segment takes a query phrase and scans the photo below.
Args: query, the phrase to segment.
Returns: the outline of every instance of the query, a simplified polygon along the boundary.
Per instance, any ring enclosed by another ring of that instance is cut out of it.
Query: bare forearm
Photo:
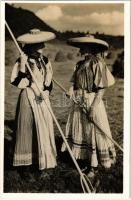
[[[27,56],[23,53],[22,53],[20,57],[20,70],[23,74],[24,72],[25,74],[26,70]]]

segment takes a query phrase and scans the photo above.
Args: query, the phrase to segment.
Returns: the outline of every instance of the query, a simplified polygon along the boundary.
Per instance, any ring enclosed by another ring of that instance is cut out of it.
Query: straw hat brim
[[[17,38],[17,41],[21,43],[28,44],[32,44],[44,42],[51,40],[55,38],[55,34],[51,32],[46,32],[42,31],[44,32],[41,31],[40,33],[34,34],[29,33],[25,34],[22,35]]]
[[[102,40],[94,38],[84,37],[80,37],[76,38],[72,38],[67,41],[68,44],[75,47],[80,48],[84,48],[88,47],[86,48],[96,49],[96,51],[104,51],[108,50],[109,46],[108,43]]]

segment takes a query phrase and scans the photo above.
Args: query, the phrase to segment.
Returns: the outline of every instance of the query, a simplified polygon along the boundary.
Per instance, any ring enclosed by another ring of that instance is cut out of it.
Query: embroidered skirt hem
[[[105,135],[104,133],[106,133],[111,139],[112,137],[106,112],[104,104],[102,100],[103,99],[101,99],[95,110],[94,116],[94,120],[97,125],[96,127],[94,123],[93,123],[88,120],[88,115],[83,112],[82,108],[81,108],[77,105],[73,104],[73,106],[71,107],[66,126],[66,135],[65,135],[73,153],[75,158],[78,159],[89,159],[91,166],[95,167],[99,164],[100,164],[106,168],[110,168],[113,163],[114,165],[116,158],[116,154],[115,150],[114,145]],[[89,110],[95,96],[95,93],[87,93],[85,96],[84,100],[84,104],[85,104],[87,110]],[[64,143],[63,143],[61,151],[66,151],[67,149]],[[78,96],[79,100],[82,96]],[[97,128],[100,127],[100,129]]]

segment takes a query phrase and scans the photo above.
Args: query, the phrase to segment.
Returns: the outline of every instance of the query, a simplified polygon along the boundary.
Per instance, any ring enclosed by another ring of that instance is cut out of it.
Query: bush
[[[55,60],[57,62],[62,62],[67,60],[67,58],[65,54],[61,51],[59,51],[56,53]]]
[[[118,54],[117,58],[113,65],[113,69],[112,74],[117,77],[120,78],[124,78],[124,50],[122,53]]]
[[[70,60],[73,60],[74,58],[73,53],[68,52],[70,53],[67,54],[67,58]]]

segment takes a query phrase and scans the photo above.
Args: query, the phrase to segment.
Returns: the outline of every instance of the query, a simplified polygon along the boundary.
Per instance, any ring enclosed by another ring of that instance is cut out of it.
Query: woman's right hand
[[[71,99],[76,103],[77,103],[74,91],[74,87],[72,85],[69,89],[68,93],[67,94],[70,98]]]
[[[24,73],[25,73],[25,67],[27,62],[28,56],[22,52],[20,56],[21,63],[20,70],[21,71]]]

